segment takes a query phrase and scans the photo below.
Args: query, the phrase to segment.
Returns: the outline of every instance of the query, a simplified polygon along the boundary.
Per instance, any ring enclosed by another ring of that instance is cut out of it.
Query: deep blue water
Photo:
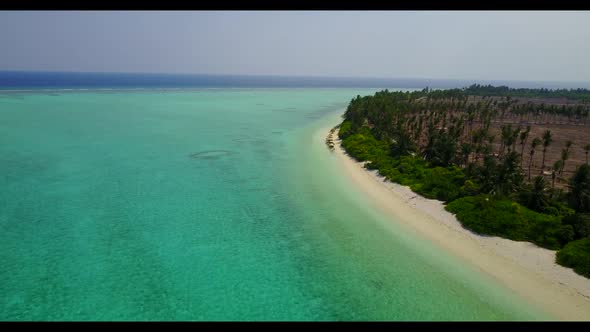
[[[33,89],[94,89],[101,88],[108,89],[135,88],[227,88],[236,87],[263,88],[276,87],[293,88],[297,87],[306,88],[318,87],[341,88],[420,88],[450,88],[463,87],[476,83],[528,88],[540,87],[551,88],[590,88],[590,83],[562,82],[543,82],[472,80],[426,79],[406,78],[381,78],[309,77],[267,76],[183,74],[113,73],[52,72],[0,71],[0,90]]]

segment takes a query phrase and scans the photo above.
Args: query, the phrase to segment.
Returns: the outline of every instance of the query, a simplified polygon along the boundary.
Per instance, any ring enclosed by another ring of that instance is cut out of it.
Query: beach
[[[386,214],[390,216],[391,222],[396,222],[462,260],[496,280],[527,301],[545,311],[557,320],[590,320],[590,280],[577,274],[571,269],[563,267],[555,263],[555,251],[541,248],[531,243],[514,241],[497,237],[477,235],[464,228],[451,212],[445,211],[443,202],[425,198],[411,191],[411,189],[386,180],[375,171],[364,169],[363,164],[349,157],[341,146],[336,132],[331,136],[334,143],[333,153],[340,162],[338,164],[351,181]],[[331,128],[323,128],[318,135],[325,139],[330,135]]]

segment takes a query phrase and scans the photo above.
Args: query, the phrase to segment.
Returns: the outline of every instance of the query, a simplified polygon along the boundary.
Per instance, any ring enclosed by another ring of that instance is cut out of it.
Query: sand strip
[[[387,214],[391,216],[393,221],[403,224],[452,254],[466,261],[497,280],[528,301],[539,306],[559,320],[590,320],[590,280],[577,274],[571,269],[563,267],[555,263],[555,251],[542,248],[528,242],[520,242],[495,237],[481,236],[464,229],[454,215],[445,210],[442,202],[425,198],[413,192],[407,187],[387,181],[375,171],[366,170],[362,164],[349,157],[340,145],[336,132],[333,136],[334,153],[339,160],[342,168],[352,181]],[[323,140],[329,135],[331,128],[325,128],[320,132]]]

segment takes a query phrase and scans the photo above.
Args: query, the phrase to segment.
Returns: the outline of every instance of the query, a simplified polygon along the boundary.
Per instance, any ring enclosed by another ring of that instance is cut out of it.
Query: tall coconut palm
[[[558,172],[559,172],[562,166],[562,160],[558,160],[553,164],[552,171],[552,188],[554,189],[555,180]]]
[[[588,157],[590,150],[590,144],[588,144],[584,146],[584,148],[586,159],[586,163],[588,166]]]
[[[570,191],[569,196],[572,207],[578,212],[590,212],[590,166],[585,164],[579,167],[574,175],[570,181]]]
[[[516,147],[516,143],[518,139],[520,131],[521,131],[521,127],[520,126],[512,132],[511,142],[512,148],[512,149],[510,150],[515,151]]]
[[[531,128],[530,126],[527,126],[526,130],[520,133],[520,137],[521,151],[521,166],[522,168],[522,163],[524,159],[524,154],[523,156],[525,146],[530,132]]]
[[[547,184],[545,178],[542,176],[535,177],[531,187],[528,191],[528,198],[526,204],[528,208],[538,211],[541,211],[544,207],[548,205],[547,188]]]
[[[546,153],[548,146],[552,143],[553,139],[552,138],[552,134],[550,130],[546,130],[543,134],[543,156],[542,160],[541,173],[543,172],[545,164],[545,159]]]
[[[562,160],[560,171],[559,169],[559,174],[562,175],[564,170],[566,161],[569,159],[569,154],[570,154],[567,148],[566,148],[562,150],[561,155],[561,162]]]
[[[518,153],[513,151],[507,152],[503,161],[499,166],[496,173],[497,174],[496,181],[494,186],[495,192],[501,195],[506,195],[518,191],[521,185],[523,180],[523,176],[522,171],[520,168],[519,157]]]
[[[500,157],[504,155],[504,152],[507,146],[510,142],[512,135],[512,126],[513,125],[509,124],[507,125],[503,125],[501,128],[501,134],[500,139],[501,143],[499,152],[498,153]]]
[[[531,143],[531,146],[529,163],[528,168],[528,179],[530,182],[531,178],[531,168],[533,159],[537,146],[539,146],[541,143],[542,142],[540,138],[536,137]]]

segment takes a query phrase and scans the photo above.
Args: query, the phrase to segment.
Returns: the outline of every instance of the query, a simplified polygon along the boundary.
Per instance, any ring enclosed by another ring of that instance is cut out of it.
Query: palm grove
[[[589,143],[568,141],[562,146],[555,146],[552,131],[547,129],[540,135],[533,137],[531,133],[536,123],[561,118],[579,125],[585,125],[590,109],[587,103],[590,91],[582,89],[574,90],[516,89],[477,86],[462,89],[397,92],[381,91],[372,96],[358,96],[350,102],[339,130],[343,148],[355,159],[366,162],[365,167],[376,170],[391,181],[410,186],[412,190],[426,197],[445,201],[447,210],[455,214],[463,226],[477,233],[493,235],[521,241],[530,241],[540,246],[558,251],[557,260],[559,264],[571,267],[578,273],[590,277],[590,167],[588,163]],[[584,148],[586,163],[576,167],[571,178],[562,180],[574,145]],[[530,102],[531,97],[564,97],[577,100],[575,104],[559,105]],[[561,149],[561,158],[550,165],[546,165],[546,156],[553,149]],[[501,128],[494,134],[493,123]],[[519,99],[522,95],[530,99],[526,102]]]

